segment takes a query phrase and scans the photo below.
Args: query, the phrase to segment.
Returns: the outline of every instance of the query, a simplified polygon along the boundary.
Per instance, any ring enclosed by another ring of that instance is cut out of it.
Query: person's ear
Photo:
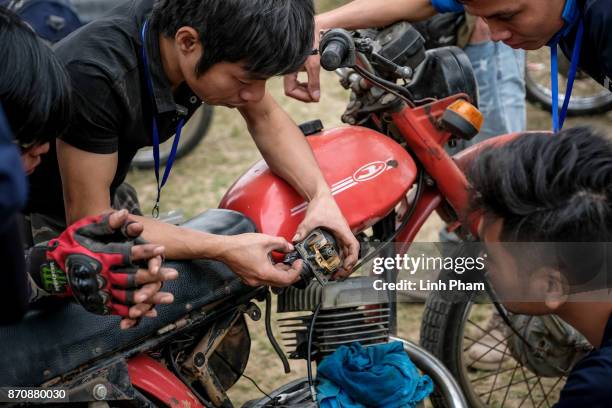
[[[567,301],[569,293],[569,285],[564,275],[557,269],[547,267],[543,267],[538,272],[542,286],[545,306],[552,312],[555,312]]]
[[[185,26],[178,29],[175,36],[175,42],[178,49],[182,54],[187,55],[201,51],[202,46],[198,32],[194,28],[187,26]]]

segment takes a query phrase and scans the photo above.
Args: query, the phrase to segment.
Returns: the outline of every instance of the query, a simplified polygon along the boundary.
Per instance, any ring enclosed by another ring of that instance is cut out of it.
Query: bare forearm
[[[97,215],[111,210],[110,205],[110,188],[117,166],[117,154],[107,155],[100,155],[87,153],[58,140],[58,157],[60,161],[60,169],[62,173],[67,219],[70,224],[83,217]],[[130,216],[134,221],[141,222],[144,226],[144,232],[142,236],[146,241],[164,246],[166,257],[177,260],[204,259],[219,259],[220,254],[226,248],[230,238],[217,235],[207,234],[161,222],[150,218]]]
[[[331,11],[321,14],[317,16],[317,24],[319,29],[340,28],[350,29],[349,30],[373,27],[383,27],[399,21],[421,21],[433,16],[435,11],[431,4],[430,0],[355,0],[350,3]]]
[[[220,255],[225,247],[227,237],[211,234],[201,232],[184,227],[180,227],[150,218],[131,215],[130,218],[135,221],[141,222],[144,226],[144,231],[142,236],[145,240],[165,247],[165,254],[168,259],[179,260],[206,259],[219,259]]]
[[[307,200],[311,200],[316,197],[331,192],[321,172],[310,147],[302,133],[292,120],[270,96],[266,96],[264,101],[255,108],[241,111],[247,122],[251,134],[259,150],[273,172],[286,181]]]

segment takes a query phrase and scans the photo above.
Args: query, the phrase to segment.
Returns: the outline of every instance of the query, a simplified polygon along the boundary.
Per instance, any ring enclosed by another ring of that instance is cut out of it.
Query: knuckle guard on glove
[[[57,238],[51,241],[45,249],[45,260],[40,268],[38,279],[33,275],[43,289],[52,294],[66,297],[71,296],[88,311],[96,314],[128,316],[130,306],[133,302],[133,290],[137,287],[135,278],[138,267],[131,262],[131,249],[134,243],[112,229],[108,223],[108,216],[89,217],[72,225]]]

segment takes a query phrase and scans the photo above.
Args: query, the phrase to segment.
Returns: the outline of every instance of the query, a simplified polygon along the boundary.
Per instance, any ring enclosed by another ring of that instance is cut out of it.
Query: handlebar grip
[[[320,63],[323,68],[328,71],[334,71],[341,67],[343,61],[346,57],[349,50],[345,42],[341,40],[331,40],[325,47],[321,55]]]

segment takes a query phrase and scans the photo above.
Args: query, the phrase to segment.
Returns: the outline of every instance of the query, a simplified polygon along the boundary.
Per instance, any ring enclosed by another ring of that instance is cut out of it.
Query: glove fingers
[[[121,255],[122,259],[122,263],[128,265],[132,263],[132,248],[135,244],[132,242],[113,242],[104,244],[97,242],[93,242],[89,245],[94,245],[88,248],[94,252],[99,252],[109,254],[116,254]],[[99,248],[99,251],[96,251],[96,248]]]
[[[109,221],[111,214],[105,214],[100,216],[88,218],[78,222],[85,224],[75,230],[75,235],[80,235],[84,237],[91,238],[99,238],[111,235],[115,232],[111,227]]]
[[[129,316],[129,307],[125,305],[117,304],[112,304],[108,306],[111,314],[120,316],[128,318]]]
[[[112,271],[109,275],[109,280],[112,285],[124,289],[129,289],[136,288],[138,285],[136,281],[136,274],[139,269],[135,266],[132,267],[124,268],[120,269],[122,270]]]
[[[135,304],[134,300],[134,296],[135,292],[134,290],[111,289],[110,292],[113,298],[115,299],[123,305],[127,305],[130,306]],[[116,303],[115,306],[117,306]]]

